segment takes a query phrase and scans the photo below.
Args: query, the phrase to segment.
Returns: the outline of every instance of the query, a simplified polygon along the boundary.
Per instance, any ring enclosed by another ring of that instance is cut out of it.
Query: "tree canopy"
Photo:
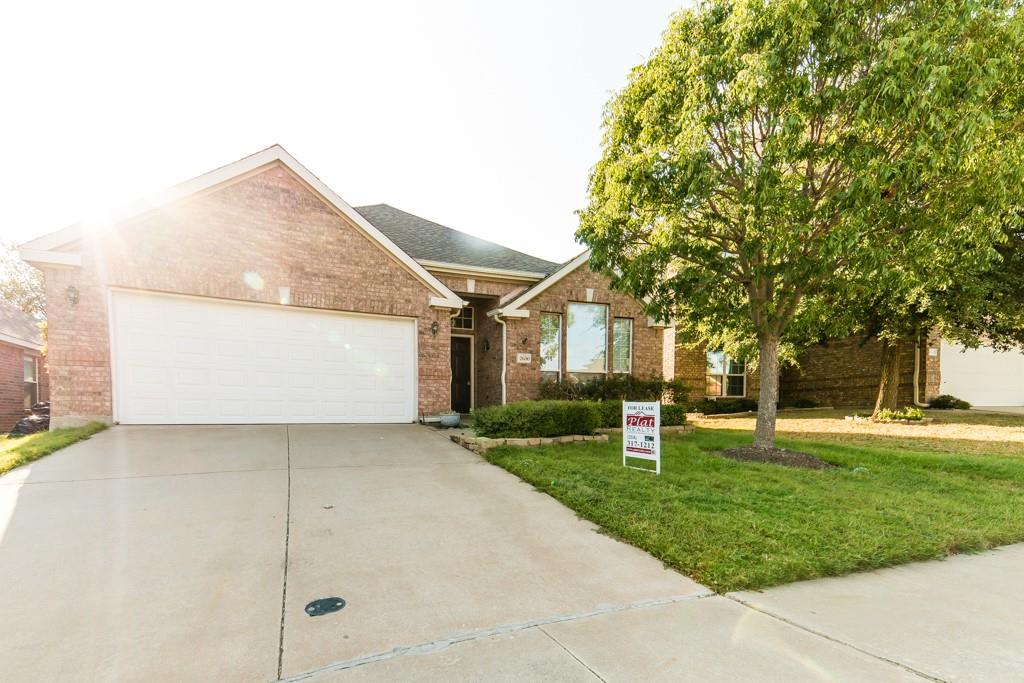
[[[592,248],[592,266],[611,274],[614,285],[649,301],[652,314],[674,319],[679,328],[709,340],[752,338],[758,340],[761,381],[756,446],[773,447],[780,342],[808,337],[808,329],[845,318],[815,304],[821,294],[868,281],[899,277],[894,257],[939,263],[954,257],[983,266],[997,258],[995,247],[1003,239],[1008,208],[1019,201],[1021,182],[1021,54],[1024,41],[1018,3],[972,0],[896,1],[767,0],[708,0],[674,17],[653,57],[633,70],[628,83],[606,107],[602,156],[591,174],[589,207],[582,211],[578,238]]]
[[[13,245],[0,245],[0,301],[15,307],[42,321],[45,310],[45,288],[41,272],[20,259]]]

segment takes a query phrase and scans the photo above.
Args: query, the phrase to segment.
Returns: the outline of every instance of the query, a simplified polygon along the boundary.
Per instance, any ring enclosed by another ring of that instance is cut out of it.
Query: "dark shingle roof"
[[[386,204],[354,207],[359,213],[403,250],[415,259],[441,262],[486,268],[524,271],[547,274],[557,269],[559,265],[444,226],[397,209]]]
[[[42,346],[42,337],[38,322],[32,316],[9,304],[0,304],[0,334],[8,336],[32,346]]]

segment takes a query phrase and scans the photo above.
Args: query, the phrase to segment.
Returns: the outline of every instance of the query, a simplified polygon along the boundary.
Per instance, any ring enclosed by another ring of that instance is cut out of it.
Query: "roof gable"
[[[530,287],[508,303],[491,313],[504,317],[528,317],[528,312],[520,308],[525,304],[588,262],[591,254],[591,250],[587,250],[566,262],[544,279]]]
[[[170,188],[150,200],[125,207],[113,217],[112,223],[120,223],[167,204],[216,187],[230,181],[280,163],[294,174],[331,207],[355,226],[439,296],[431,298],[431,305],[458,309],[462,304],[461,298],[452,291],[314,175],[278,144],[269,148]],[[86,234],[82,224],[76,224],[26,243],[19,247],[20,256],[28,262],[67,266],[81,265],[77,253],[59,250],[81,239]]]
[[[43,340],[38,321],[30,315],[13,306],[5,304],[0,304],[0,341],[40,351],[43,347]]]
[[[407,253],[417,260],[465,266],[533,273],[542,276],[550,273],[558,268],[558,264],[523,253],[425,219],[386,204],[368,205],[354,208]]]

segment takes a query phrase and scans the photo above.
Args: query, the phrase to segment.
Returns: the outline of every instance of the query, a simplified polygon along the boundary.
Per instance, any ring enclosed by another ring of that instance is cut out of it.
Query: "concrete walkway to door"
[[[777,614],[716,595],[638,550],[603,536],[560,504],[422,426],[387,426],[117,427],[0,478],[0,611],[6,623],[0,680],[218,680],[228,681],[503,680],[920,680],[913,667],[823,635]],[[332,595],[348,603],[340,612],[310,618],[304,611],[307,602]]]

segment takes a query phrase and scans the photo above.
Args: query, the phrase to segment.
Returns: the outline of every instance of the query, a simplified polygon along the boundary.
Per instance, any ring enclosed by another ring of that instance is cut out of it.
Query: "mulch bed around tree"
[[[830,469],[836,466],[807,453],[777,448],[767,449],[750,446],[745,446],[717,451],[720,456],[739,461],[769,463],[792,467],[811,469]]]

